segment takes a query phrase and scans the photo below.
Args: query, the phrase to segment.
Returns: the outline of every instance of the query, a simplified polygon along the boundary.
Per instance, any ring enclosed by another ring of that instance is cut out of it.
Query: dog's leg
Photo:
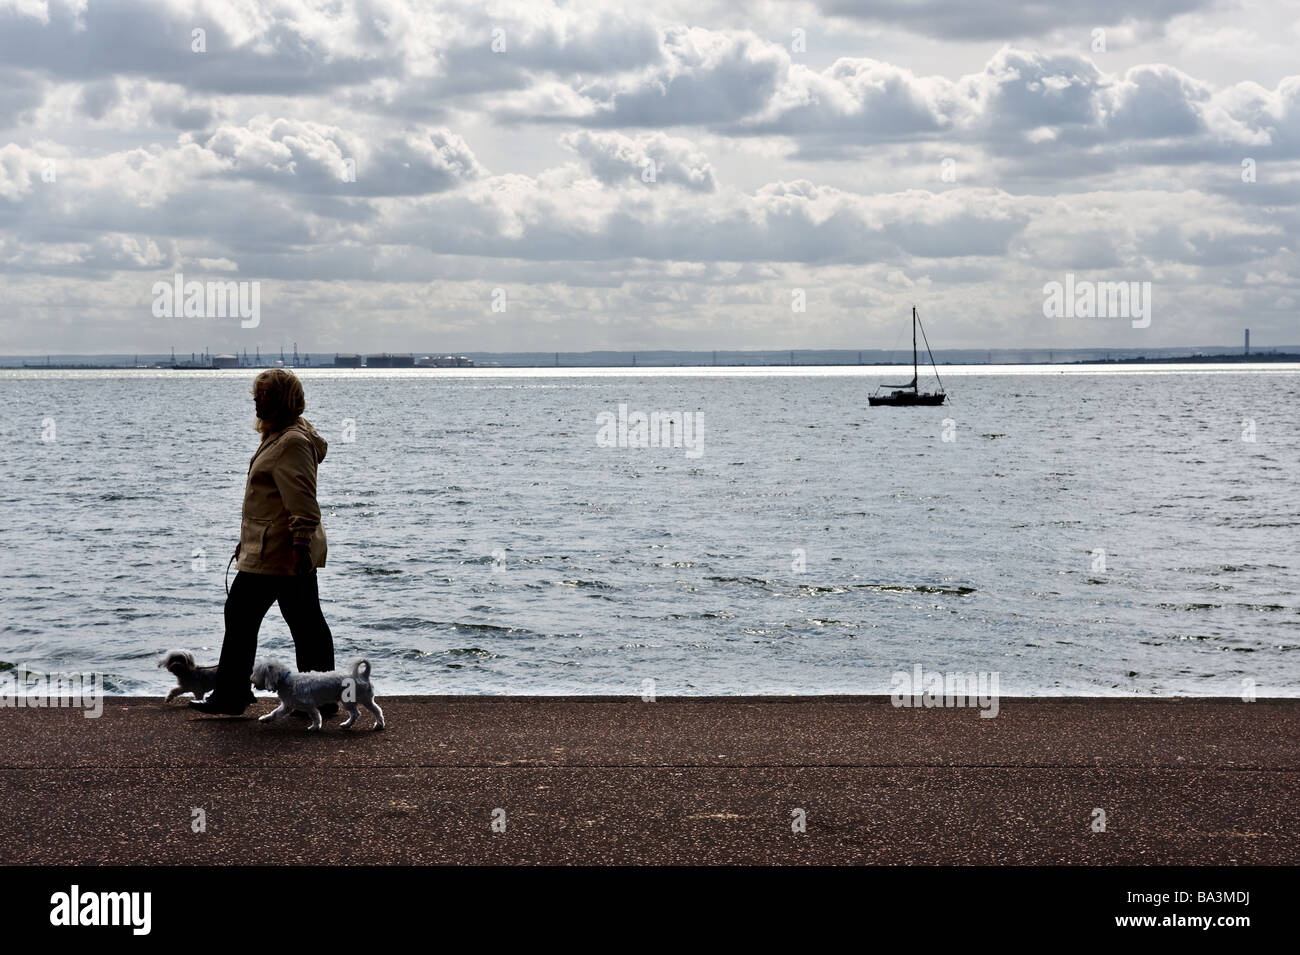
[[[169,703],[184,691],[179,685],[170,690],[166,697],[165,702]]]
[[[323,725],[322,715],[319,709],[313,704],[306,707],[311,722],[308,728],[310,731],[319,731]]]
[[[260,722],[269,722],[280,718],[289,712],[289,705],[282,701],[275,710],[258,718]]]
[[[348,711],[349,715],[340,725],[340,728],[347,729],[355,723],[359,715],[359,711],[355,702],[345,702],[341,705]]]
[[[384,730],[384,719],[382,711],[372,696],[362,701],[362,704],[375,715],[376,719],[374,730]]]

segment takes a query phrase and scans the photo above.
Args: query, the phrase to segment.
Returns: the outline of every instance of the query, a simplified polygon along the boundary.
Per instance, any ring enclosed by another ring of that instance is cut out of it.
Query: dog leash
[[[229,572],[231,564],[234,562],[237,556],[237,551],[229,560],[225,573],[225,587],[228,598],[230,593],[229,578]]]

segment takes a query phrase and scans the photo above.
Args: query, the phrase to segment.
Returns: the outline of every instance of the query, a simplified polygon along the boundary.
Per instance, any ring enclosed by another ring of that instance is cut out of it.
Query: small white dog
[[[370,665],[366,659],[360,659],[353,663],[350,674],[342,671],[298,673],[277,660],[266,660],[255,665],[250,682],[258,689],[274,691],[280,697],[280,704],[274,711],[259,718],[262,722],[274,721],[295,710],[306,711],[312,720],[308,730],[319,730],[323,724],[319,705],[332,702],[340,703],[350,714],[340,727],[347,730],[359,716],[358,703],[373,713],[376,719],[374,730],[384,730],[383,712],[376,703],[370,677]]]

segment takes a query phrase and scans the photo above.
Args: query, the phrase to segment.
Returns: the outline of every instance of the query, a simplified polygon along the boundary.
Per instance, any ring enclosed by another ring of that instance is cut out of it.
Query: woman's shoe
[[[243,702],[234,704],[229,704],[218,698],[214,692],[207,699],[200,701],[189,701],[189,706],[200,712],[211,715],[242,715],[246,708],[257,700],[250,691]]]

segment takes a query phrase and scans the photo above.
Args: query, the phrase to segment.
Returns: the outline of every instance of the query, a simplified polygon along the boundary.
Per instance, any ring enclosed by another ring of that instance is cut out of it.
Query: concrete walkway
[[[365,711],[356,730],[341,731],[336,717],[321,734],[309,734],[303,722],[198,716],[179,702],[109,697],[98,720],[71,709],[0,709],[0,863],[306,863],[668,863],[1295,864],[1300,861],[1300,700],[1223,701],[1004,699],[994,720],[969,709],[903,709],[877,697],[662,699],[479,697],[381,697],[389,729],[376,734]],[[1093,832],[1095,809],[1105,812],[1105,832]],[[495,810],[504,810],[504,832],[493,829]],[[271,710],[268,696],[249,715]],[[207,831],[191,831],[200,813]]]

